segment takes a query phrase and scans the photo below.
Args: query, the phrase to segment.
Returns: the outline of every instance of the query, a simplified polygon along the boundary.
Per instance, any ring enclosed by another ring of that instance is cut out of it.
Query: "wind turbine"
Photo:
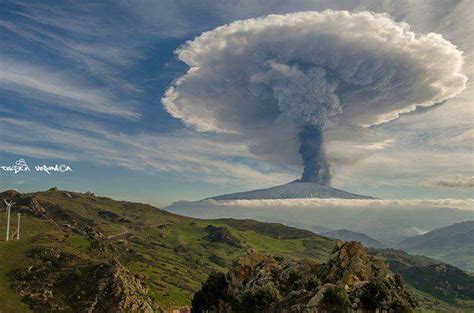
[[[10,218],[11,206],[15,204],[16,203],[12,201],[8,202],[8,201],[4,199],[4,203],[6,204],[7,208],[7,219],[6,236],[6,241],[10,240],[9,239],[10,225]],[[17,238],[19,238],[19,234],[17,234]]]

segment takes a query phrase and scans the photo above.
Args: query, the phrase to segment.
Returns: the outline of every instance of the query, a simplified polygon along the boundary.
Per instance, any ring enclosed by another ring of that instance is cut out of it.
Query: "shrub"
[[[240,312],[263,312],[276,303],[280,300],[280,296],[279,291],[270,283],[263,286],[259,286],[246,289],[240,296],[240,303],[236,309]],[[249,311],[250,307],[252,311]]]
[[[228,300],[227,287],[227,282],[225,278],[225,274],[220,272],[211,273],[211,274],[200,290],[196,292],[193,298],[192,303],[193,311],[198,312],[205,310],[209,310],[217,306],[219,300]]]
[[[334,313],[347,313],[351,312],[351,304],[347,293],[345,289],[340,284],[335,286],[331,286],[327,288],[321,301],[319,307],[323,312]]]

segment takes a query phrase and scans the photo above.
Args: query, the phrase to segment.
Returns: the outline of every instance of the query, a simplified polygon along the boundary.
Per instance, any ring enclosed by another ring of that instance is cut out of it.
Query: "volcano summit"
[[[269,188],[237,193],[227,194],[209,198],[207,199],[218,200],[245,200],[268,199],[287,199],[310,198],[322,198],[326,199],[330,198],[349,199],[375,199],[368,196],[360,195],[348,192],[317,183],[298,180],[285,184]]]

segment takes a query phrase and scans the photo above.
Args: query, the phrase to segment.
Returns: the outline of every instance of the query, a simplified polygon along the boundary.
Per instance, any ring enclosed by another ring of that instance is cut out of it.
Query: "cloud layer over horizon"
[[[341,208],[358,210],[373,209],[378,209],[382,210],[387,208],[407,210],[441,208],[454,208],[474,211],[474,199],[385,199],[331,199],[304,198],[300,199],[270,199],[248,200],[217,200],[209,199],[191,202],[185,201],[179,201],[171,205],[171,207],[180,208],[184,207],[195,208],[205,207],[208,208],[216,207],[239,208],[251,208],[255,209],[264,208],[268,209],[275,208],[283,209],[284,208],[296,208],[308,210],[320,208],[328,209],[331,208]]]
[[[198,218],[227,218],[250,219],[269,222],[278,222],[288,225],[311,230],[316,232],[341,229],[346,229],[363,233],[378,239],[398,239],[419,234],[420,230],[424,232],[456,223],[474,219],[474,199],[372,199],[368,200],[354,199],[262,199],[260,200],[206,200],[190,202],[180,201],[173,204],[165,209],[171,212]]]

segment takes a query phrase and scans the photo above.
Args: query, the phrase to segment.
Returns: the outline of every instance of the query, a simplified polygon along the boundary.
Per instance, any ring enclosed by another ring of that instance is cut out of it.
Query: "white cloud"
[[[470,188],[474,187],[474,176],[468,177],[455,176],[453,177],[442,177],[432,178],[422,182],[422,185],[429,186],[439,187],[460,188]]]
[[[264,159],[275,161],[275,155],[279,156],[278,162],[288,165],[295,164],[298,133],[306,124],[336,130],[351,126],[359,135],[365,132],[353,125],[365,126],[384,123],[397,118],[402,113],[413,111],[417,106],[428,107],[458,95],[465,87],[467,79],[461,72],[462,53],[440,35],[431,33],[425,35],[413,33],[407,23],[396,23],[387,16],[368,12],[352,13],[345,11],[326,11],[322,12],[302,12],[284,15],[272,15],[260,18],[233,22],[202,34],[177,50],[178,58],[189,66],[189,71],[174,82],[161,101],[170,114],[200,131],[206,131],[238,134],[244,140],[252,143],[252,151]],[[386,137],[374,142],[330,142],[328,148],[331,162],[348,164],[391,146],[395,142],[394,138]]]
[[[62,158],[70,160],[93,162],[135,170],[157,173],[164,172],[171,173],[185,180],[196,181],[202,180],[213,183],[223,183],[234,186],[259,187],[287,182],[293,178],[291,173],[269,165],[256,159],[248,150],[247,146],[240,143],[228,142],[224,139],[194,134],[188,132],[165,135],[145,134],[129,135],[111,131],[91,122],[72,122],[65,125],[48,126],[41,123],[11,118],[0,118],[0,130],[2,134],[2,151],[9,152],[21,155],[42,158]],[[241,160],[234,160],[237,156]]]
[[[338,207],[342,207],[350,209],[363,209],[372,208],[380,210],[387,208],[393,208],[409,210],[428,208],[456,208],[470,210],[474,210],[474,199],[467,199],[463,200],[459,199],[382,199],[370,200],[348,199],[308,199],[279,199],[245,200],[229,200],[225,201],[207,200],[189,203],[192,206],[201,206],[236,207],[267,208],[277,207],[280,208],[296,208],[307,209],[323,207],[323,208]]]
[[[470,129],[452,138],[450,138],[448,142],[456,146],[463,147],[471,148],[471,150],[474,146],[474,129]]]
[[[270,222],[279,222],[289,225],[316,231],[321,228],[340,229],[346,229],[361,232],[380,240],[395,240],[419,234],[419,230],[428,231],[463,221],[474,219],[474,199],[467,199],[463,200],[446,198],[448,199],[390,199],[376,200],[340,199],[291,199],[249,200],[229,200],[225,201],[205,200],[192,202],[182,201],[176,202],[165,209],[175,213],[201,218],[247,218]]]
[[[132,119],[136,119],[141,116],[136,112],[129,105],[121,103],[116,97],[105,90],[91,87],[73,80],[64,72],[55,72],[43,67],[35,66],[31,64],[23,64],[14,60],[4,59],[0,59],[0,87],[12,90],[23,96],[35,99],[41,99],[40,103],[52,105],[51,104],[82,112],[92,112]]]
[[[242,132],[246,129],[270,126],[275,119],[285,117],[298,125],[314,124],[326,117],[341,117],[360,124],[379,124],[397,118],[400,113],[412,111],[418,106],[430,106],[455,96],[464,89],[467,79],[461,72],[462,60],[461,51],[437,34],[418,35],[411,31],[407,24],[397,24],[385,15],[376,15],[368,12],[354,13],[343,11],[325,11],[321,12],[303,12],[285,15],[277,15],[234,22],[204,33],[178,50],[178,57],[190,67],[187,74],[179,78],[163,99],[164,107],[174,116],[202,131]]]

